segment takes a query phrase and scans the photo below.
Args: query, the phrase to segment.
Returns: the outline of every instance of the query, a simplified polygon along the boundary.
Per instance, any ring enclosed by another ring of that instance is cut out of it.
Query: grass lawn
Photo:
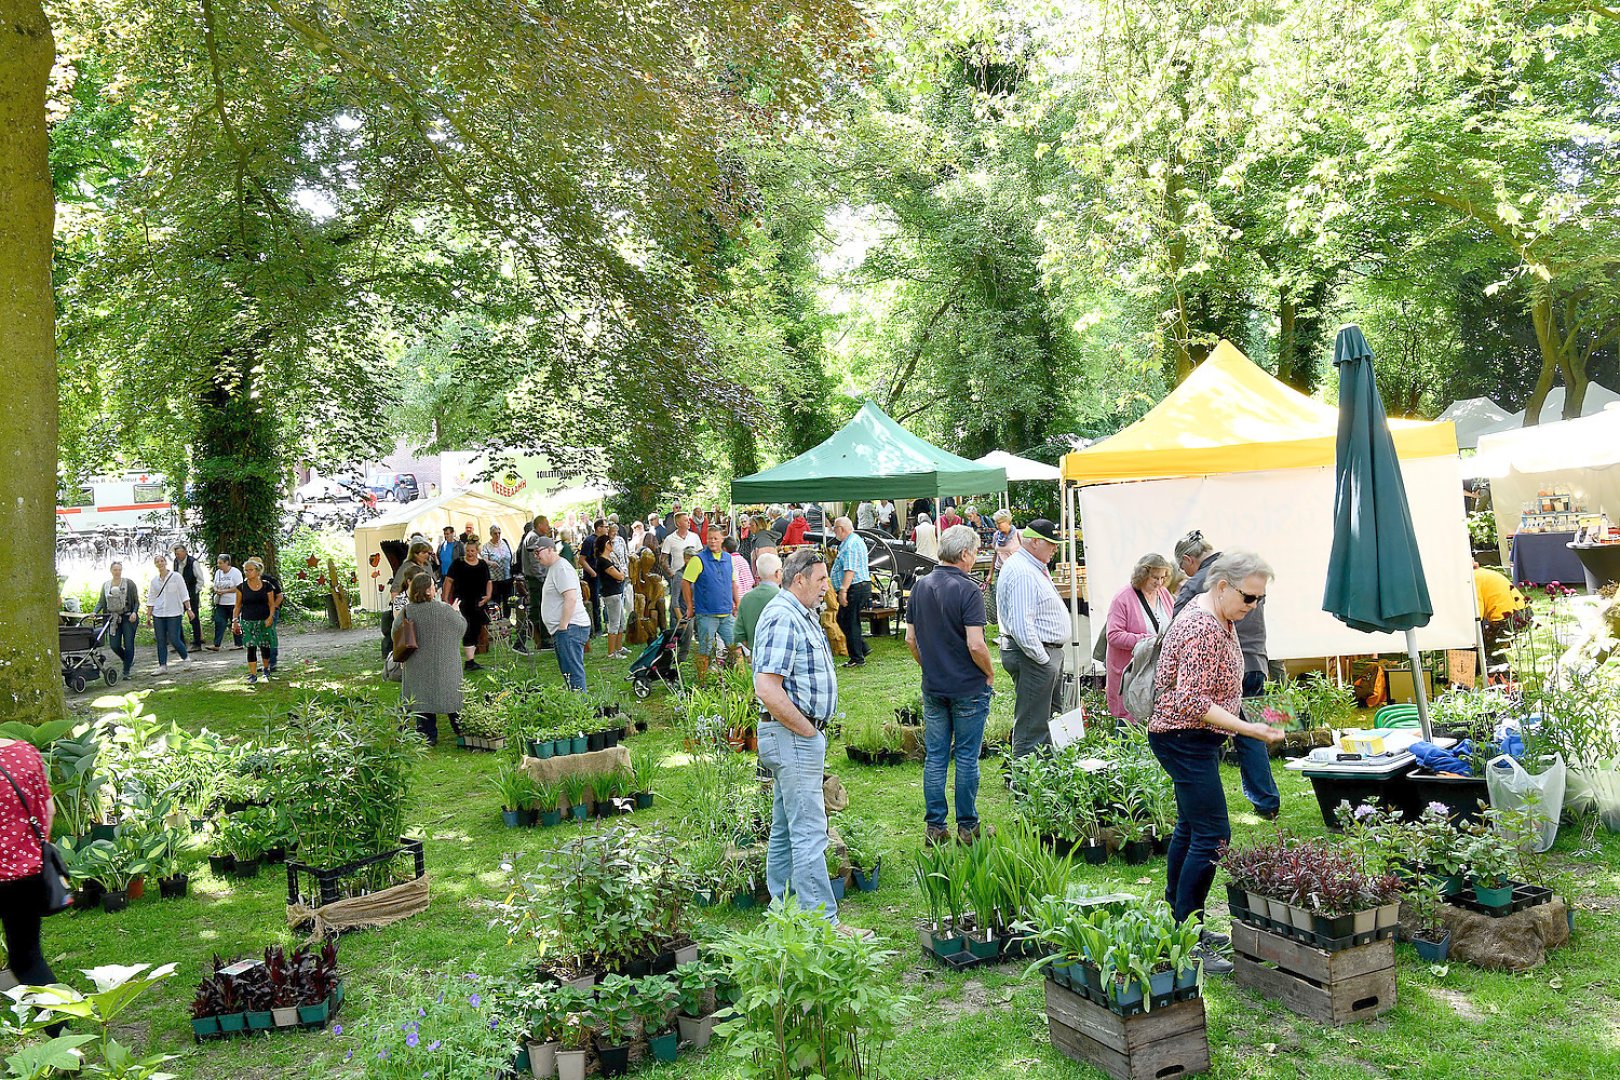
[[[1446,1080],[1611,1077],[1620,1061],[1620,932],[1612,913],[1620,906],[1620,838],[1601,832],[1585,847],[1578,829],[1564,828],[1555,849],[1582,877],[1577,935],[1540,970],[1521,975],[1489,973],[1456,963],[1443,971],[1420,963],[1409,946],[1398,946],[1399,1006],[1375,1022],[1329,1030],[1219,979],[1206,989],[1214,1077],[1348,1079],[1399,1075]],[[883,887],[874,894],[852,894],[841,912],[893,948],[893,985],[912,997],[907,1032],[885,1058],[883,1074],[895,1077],[1084,1077],[1101,1075],[1062,1057],[1047,1041],[1040,984],[1012,965],[953,975],[919,954],[912,931],[922,903],[911,877],[911,856],[923,834],[920,766],[873,767],[850,764],[836,743],[828,765],[848,785],[852,813],[878,823],[886,844]],[[213,954],[254,954],[272,942],[294,943],[285,922],[285,877],[278,866],[248,882],[216,880],[204,865],[194,874],[190,897],[175,902],[146,898],[113,917],[94,911],[46,920],[45,952],[60,977],[101,964],[178,961],[178,976],[143,1000],[120,1038],[182,1055],[171,1070],[186,1078],[345,1076],[342,1057],[358,1040],[325,1032],[287,1033],[193,1046],[186,1007]],[[447,741],[430,755],[420,772],[414,821],[425,841],[434,901],[426,913],[390,927],[347,935],[340,945],[349,988],[342,1021],[357,1027],[374,1001],[423,976],[503,968],[514,956],[481,905],[501,895],[503,854],[539,850],[564,834],[558,829],[505,830],[490,781],[496,756],[456,750]],[[186,726],[249,737],[271,728],[300,688],[375,679],[375,645],[370,640],[292,671],[284,682],[249,689],[234,668],[229,677],[152,690],[147,709]],[[848,714],[888,714],[917,687],[917,673],[901,639],[876,640],[873,659],[863,670],[840,670],[841,705]],[[1322,822],[1308,784],[1277,768],[1284,796],[1281,827],[1299,835],[1322,832]],[[684,810],[681,769],[669,768],[657,807],[627,819],[640,826],[662,826],[678,843]],[[1141,868],[1081,866],[1082,874],[1152,895],[1162,890],[1162,859]],[[658,1070],[669,1078],[717,1078],[743,1075],[716,1047]],[[660,741],[677,751],[668,693],[658,689],[645,707],[653,730],[632,740]],[[1007,821],[1011,809],[995,763],[987,763],[980,813],[993,825]],[[1227,770],[1228,799],[1238,836],[1274,828],[1247,811],[1234,770]],[[624,662],[606,662],[601,647],[587,662],[593,681],[623,687]],[[508,655],[475,680],[494,685],[512,663],[530,664],[556,679],[551,655],[526,660]],[[758,915],[727,910],[707,914],[717,925],[742,925]]]

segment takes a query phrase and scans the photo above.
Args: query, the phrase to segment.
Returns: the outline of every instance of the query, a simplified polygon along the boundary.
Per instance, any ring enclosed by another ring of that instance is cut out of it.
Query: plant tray
[[[1173,1004],[1201,997],[1201,989],[1197,984],[1187,987],[1175,989],[1166,994],[1156,994],[1146,999],[1123,1004],[1109,997],[1102,989],[1094,987],[1087,983],[1067,984],[1057,979],[1048,965],[1046,972],[1047,981],[1063,991],[1083,998],[1121,1018],[1130,1018],[1154,1010],[1166,1008]]]
[[[288,903],[312,908],[321,907],[343,898],[343,882],[370,868],[385,863],[403,863],[408,856],[412,864],[411,880],[425,876],[423,841],[401,838],[399,847],[335,868],[325,869],[290,860],[286,864],[288,888]],[[398,884],[407,879],[402,878],[390,884]]]
[[[1195,997],[1124,1018],[1049,980],[1045,984],[1046,1012],[1051,1042],[1068,1058],[1093,1066],[1117,1080],[1169,1080],[1208,1071],[1210,1064],[1205,1012],[1202,998]]]
[[[1234,977],[1237,983],[1273,999],[1305,1017],[1335,1026],[1373,1018],[1393,1008],[1397,1002],[1393,942],[1387,938],[1372,943],[1331,953],[1242,923],[1232,924]]]
[[[344,999],[343,984],[340,978],[332,993],[323,1004],[310,1008],[322,1012],[324,1017],[321,1021],[306,1023],[299,1019],[299,1009],[291,1008],[293,1016],[290,1022],[272,1022],[269,1026],[254,1027],[245,1020],[239,1028],[233,1024],[228,1030],[219,1023],[220,1017],[213,1017],[192,1021],[195,1042],[200,1043],[206,1040],[226,1039],[239,1035],[250,1035],[262,1032],[301,1030],[326,1026],[337,1014]],[[250,1014],[238,1013],[229,1016],[244,1018]]]
[[[1390,926],[1359,934],[1354,934],[1336,938],[1330,938],[1312,931],[1302,930],[1290,923],[1280,922],[1258,914],[1247,908],[1235,905],[1229,901],[1228,906],[1234,920],[1259,930],[1331,953],[1362,946],[1394,937],[1399,926]]]
[[[846,754],[851,761],[861,764],[886,766],[904,764],[907,759],[903,751],[893,750],[868,751],[857,747],[845,746]]]
[[[1505,917],[1529,908],[1549,903],[1553,897],[1552,889],[1512,881],[1513,895],[1509,904],[1501,907],[1490,907],[1480,903],[1473,897],[1471,889],[1450,897],[1448,902],[1462,908],[1492,917]]]

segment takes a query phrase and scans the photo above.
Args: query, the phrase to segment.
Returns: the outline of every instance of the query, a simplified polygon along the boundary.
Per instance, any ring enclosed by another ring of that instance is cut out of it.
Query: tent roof
[[[1503,424],[1512,418],[1507,411],[1488,397],[1476,397],[1453,402],[1436,419],[1440,421],[1451,421],[1455,426],[1459,448],[1474,448],[1482,434],[1501,429]]]
[[[985,466],[942,450],[904,429],[870,400],[845,427],[816,447],[773,468],[732,481],[731,494],[734,502],[751,503],[797,500],[936,497],[947,494],[974,494],[1004,491],[1007,477],[1003,468]]]
[[[1503,477],[1514,471],[1525,473],[1560,472],[1572,470],[1603,468],[1620,464],[1620,408],[1609,408],[1581,418],[1512,429],[1481,437],[1478,455],[1463,461],[1465,477]]]
[[[426,519],[448,518],[463,515],[492,518],[505,517],[515,513],[526,518],[530,516],[529,510],[518,503],[492,494],[468,490],[441,493],[436,498],[405,503],[376,518],[360,523],[355,530],[403,528],[408,533],[411,525]]]
[[[1620,395],[1596,382],[1590,382],[1582,402],[1582,418],[1599,414],[1612,404],[1620,403]],[[1459,445],[1468,446],[1476,445],[1483,436],[1516,430],[1524,427],[1525,410],[1520,410],[1492,424],[1481,427],[1471,433],[1473,442],[1465,442],[1459,432]],[[1562,415],[1567,388],[1560,384],[1550,390],[1540,413],[1544,425],[1559,421]]]
[[[1047,481],[1056,482],[1060,480],[1061,474],[1059,468],[1037,461],[1017,456],[1010,453],[997,450],[975,459],[978,464],[989,467],[999,467],[1004,469],[1008,481]]]
[[[1145,417],[1104,441],[1062,458],[1063,477],[1071,483],[1085,484],[1334,465],[1340,411],[1293,390],[1258,367],[1229,342],[1221,340],[1209,357]],[[1390,419],[1389,424],[1400,457],[1456,456],[1458,452],[1451,423]]]

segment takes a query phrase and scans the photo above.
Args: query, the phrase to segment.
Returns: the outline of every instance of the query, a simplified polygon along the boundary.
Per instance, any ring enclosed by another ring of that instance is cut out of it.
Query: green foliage
[[[728,933],[715,945],[729,980],[736,988],[736,1017],[716,1027],[730,1055],[748,1064],[751,1074],[785,1080],[796,1077],[858,1078],[878,1075],[882,1051],[895,1037],[903,1002],[882,973],[890,954],[876,944],[838,935],[830,922],[790,901],[784,906],[772,905],[756,929]]]

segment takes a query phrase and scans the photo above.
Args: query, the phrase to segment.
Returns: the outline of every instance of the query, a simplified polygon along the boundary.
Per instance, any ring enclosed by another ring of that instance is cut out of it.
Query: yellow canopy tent
[[[1301,394],[1262,371],[1229,342],[1221,341],[1207,360],[1145,417],[1113,436],[1062,458],[1065,510],[1083,523],[1089,605],[1100,613],[1126,583],[1135,560],[1151,551],[1170,557],[1177,538],[1199,528],[1218,549],[1256,550],[1278,571],[1265,611],[1270,659],[1288,659],[1404,649],[1400,635],[1372,635],[1350,630],[1320,608],[1331,542],[1338,410]],[[1422,648],[1464,648],[1474,644],[1471,561],[1453,424],[1391,419],[1389,423],[1400,458],[1435,607],[1435,618],[1417,633]],[[1100,617],[1090,634],[1101,633]]]
[[[1117,434],[1062,459],[1063,480],[1078,485],[1334,465],[1339,410],[1305,396],[1269,375],[1229,342],[1221,340],[1209,357],[1149,414]],[[1391,419],[1398,454],[1403,458],[1458,456],[1452,424]]]

